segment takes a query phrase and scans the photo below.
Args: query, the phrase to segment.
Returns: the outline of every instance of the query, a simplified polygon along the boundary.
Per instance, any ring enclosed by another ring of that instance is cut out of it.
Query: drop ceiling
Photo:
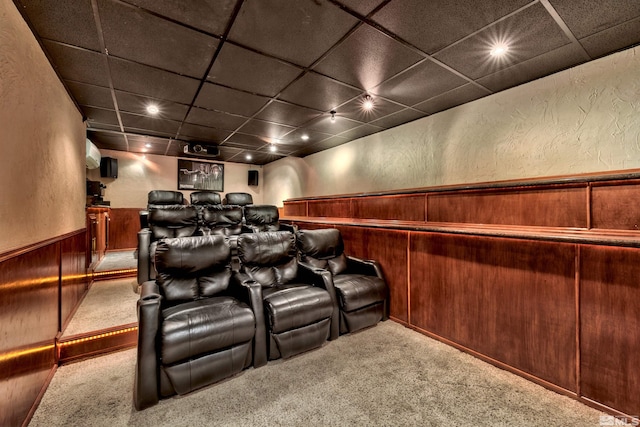
[[[451,108],[640,43],[640,0],[631,0],[219,0],[13,0],[86,120],[88,136],[98,148],[184,157],[184,145],[190,142],[219,146],[215,160],[263,165],[286,156],[302,157]],[[506,55],[498,58],[488,54],[496,42],[509,45]],[[369,94],[376,104],[371,112],[362,110],[362,101]],[[154,117],[145,110],[152,103],[161,111]]]

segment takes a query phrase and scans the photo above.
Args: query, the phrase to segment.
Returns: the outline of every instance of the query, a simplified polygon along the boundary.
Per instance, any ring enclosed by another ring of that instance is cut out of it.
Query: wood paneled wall
[[[390,311],[394,320],[548,387],[609,412],[630,415],[640,414],[637,392],[640,388],[640,279],[640,172],[621,175],[546,179],[521,185],[514,182],[412,190],[405,193],[327,197],[285,201],[283,219],[303,228],[335,227],[341,230],[348,255],[379,260],[391,291]]]
[[[139,212],[143,209],[137,208],[110,208],[109,242],[108,250],[120,250],[137,248],[137,234],[140,229],[140,221]]]
[[[0,395],[4,396],[0,403],[0,425],[20,425],[28,416],[54,372],[56,364],[55,340],[61,329],[68,321],[88,287],[89,279],[86,273],[86,238],[85,229],[26,248],[0,255]]]

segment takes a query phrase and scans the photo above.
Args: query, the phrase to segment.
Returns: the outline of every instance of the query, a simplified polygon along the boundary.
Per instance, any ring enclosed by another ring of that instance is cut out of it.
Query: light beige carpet
[[[29,426],[190,426],[506,426],[575,427],[598,426],[601,413],[567,397],[557,394],[404,327],[390,320],[367,330],[327,343],[321,348],[287,360],[272,361],[265,367],[247,370],[233,378],[182,397],[171,397],[142,412],[135,412],[132,403],[132,388],[136,352],[131,350],[60,367]]]

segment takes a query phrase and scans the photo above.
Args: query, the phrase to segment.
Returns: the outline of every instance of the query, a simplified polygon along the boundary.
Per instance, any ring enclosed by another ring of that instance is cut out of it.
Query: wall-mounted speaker
[[[251,186],[258,186],[259,175],[257,170],[249,170],[248,173],[248,185]]]
[[[102,157],[100,163],[100,173],[101,177],[116,178],[118,177],[118,160],[115,158],[106,157]]]

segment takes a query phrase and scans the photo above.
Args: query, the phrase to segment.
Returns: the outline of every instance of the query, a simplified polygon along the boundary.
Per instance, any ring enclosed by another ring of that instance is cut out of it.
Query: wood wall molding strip
[[[86,232],[86,228],[82,228],[65,234],[60,236],[53,237],[49,239],[9,251],[0,254],[0,263],[4,262],[11,258],[19,256],[29,252],[49,245],[66,239],[80,234],[84,235]]]

